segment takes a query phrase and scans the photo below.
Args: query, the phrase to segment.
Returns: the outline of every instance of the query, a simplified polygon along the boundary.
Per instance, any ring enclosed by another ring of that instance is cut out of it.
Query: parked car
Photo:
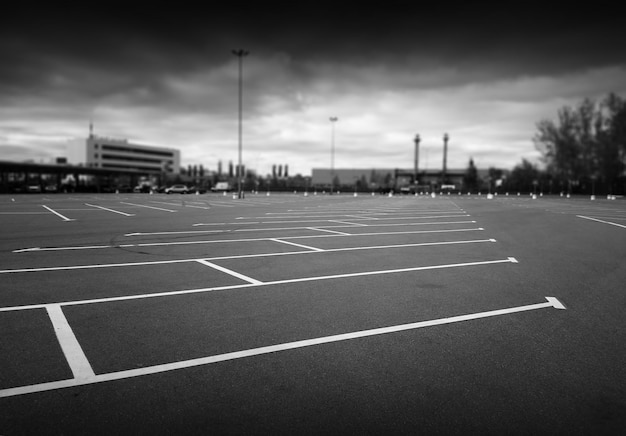
[[[150,185],[144,184],[140,185],[137,185],[133,190],[134,193],[150,193],[151,189],[152,189]]]
[[[189,190],[185,185],[181,185],[177,184],[178,185],[173,185],[165,190],[166,195],[167,194],[177,193],[184,194],[188,194]]]

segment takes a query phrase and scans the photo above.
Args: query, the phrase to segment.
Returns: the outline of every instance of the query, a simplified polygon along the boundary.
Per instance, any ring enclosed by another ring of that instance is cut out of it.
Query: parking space
[[[520,208],[521,202],[417,197],[331,197],[275,196],[245,200],[193,197],[193,204],[178,198],[104,196],[95,198],[58,198],[49,215],[31,217],[74,227],[74,231],[44,238],[22,222],[8,220],[6,212],[33,211],[34,202],[3,204],[1,218],[23,237],[6,244],[0,255],[0,323],[3,327],[2,349],[12,350],[0,362],[9,369],[1,377],[0,399],[11,411],[26,401],[50,401],[67,390],[88,395],[101,389],[91,385],[132,383],[142,389],[165,376],[184,381],[201,373],[210,380],[218,372],[250,365],[266,377],[267,386],[287,385],[295,390],[297,377],[312,377],[325,384],[352,368],[359,375],[372,370],[371,363],[397,371],[390,382],[423,387],[428,373],[433,383],[452,370],[461,385],[449,388],[451,394],[476,387],[476,379],[489,380],[475,367],[463,378],[463,369],[474,350],[518,368],[517,353],[509,344],[513,340],[534,355],[552,359],[547,343],[556,344],[570,324],[587,325],[571,283],[585,276],[585,266],[569,266],[557,256],[575,257],[584,243],[575,241],[582,226],[599,223],[550,211]],[[623,245],[619,226],[603,226],[590,239],[608,238],[616,244],[607,256],[625,255]],[[621,265],[603,282],[610,298],[619,298],[616,284],[626,277]],[[396,416],[404,415],[410,398],[421,401],[413,390],[400,394]],[[383,398],[396,392],[379,372],[369,383],[380,384]],[[306,396],[296,395],[290,410],[304,420]],[[529,388],[517,376],[509,388],[527,398]],[[294,359],[303,365],[278,374],[268,368],[284,365]],[[355,394],[368,408],[379,402],[369,394]],[[537,256],[553,263],[556,273],[541,269]],[[501,388],[511,369],[487,383]],[[10,414],[11,425],[28,425],[18,416]],[[91,205],[89,210],[72,210],[72,202]],[[210,411],[229,416],[216,402]],[[562,386],[557,384],[547,397],[557,396]],[[597,260],[608,269],[614,264],[604,258]],[[425,349],[430,351],[432,361],[423,362]],[[406,379],[410,367],[417,379]],[[196,411],[188,408],[180,412],[192,416]],[[317,407],[323,407],[311,386]],[[432,384],[436,397],[443,394]],[[379,353],[387,349],[390,360]],[[175,394],[184,402],[185,392]]]

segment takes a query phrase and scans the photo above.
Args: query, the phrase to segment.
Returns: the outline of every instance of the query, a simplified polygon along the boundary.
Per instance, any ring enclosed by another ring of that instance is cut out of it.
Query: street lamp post
[[[336,116],[328,118],[331,122],[331,186],[330,193],[332,196],[334,189],[334,180],[335,176],[334,169],[334,164],[335,142],[335,123],[339,120]]]
[[[447,152],[449,136],[446,132],[443,137],[444,144],[443,161],[442,183],[442,185],[446,183],[447,163]]]
[[[242,172],[242,114],[243,92],[243,84],[242,80],[243,74],[243,57],[247,56],[249,52],[240,48],[239,50],[232,50],[232,53],[239,57],[239,121],[238,134],[239,138],[238,147],[238,167],[236,172],[238,187],[238,197],[239,199],[243,198],[241,180],[243,176]]]
[[[417,189],[418,179],[418,174],[419,152],[419,146],[421,139],[420,135],[418,134],[417,133],[414,139],[415,146],[414,163],[414,184],[416,185],[416,189]]]

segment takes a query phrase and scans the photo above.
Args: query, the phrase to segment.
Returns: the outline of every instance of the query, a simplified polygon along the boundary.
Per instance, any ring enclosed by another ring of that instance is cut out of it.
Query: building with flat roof
[[[78,139],[70,141],[68,145],[68,163],[74,165],[80,165],[92,168],[125,171],[136,171],[147,174],[161,174],[176,175],[180,173],[180,150],[168,148],[133,143],[125,139],[117,139],[90,134],[86,139]]]
[[[378,190],[399,189],[410,185],[414,187],[414,171],[410,169],[388,168],[344,169],[312,168],[312,186],[322,189],[329,189],[334,178],[333,186],[345,189],[355,188],[359,190]],[[453,189],[462,189],[463,181],[466,169],[451,169],[446,172],[446,184],[442,186],[441,180],[442,176],[442,170],[419,170],[418,175],[419,186],[425,190],[439,189],[448,186]]]

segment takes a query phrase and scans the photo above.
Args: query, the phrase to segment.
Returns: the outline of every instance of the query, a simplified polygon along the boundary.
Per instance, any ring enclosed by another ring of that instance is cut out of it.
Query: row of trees
[[[473,190],[491,190],[556,193],[560,192],[594,194],[626,194],[626,100],[612,93],[598,101],[585,99],[574,107],[563,107],[558,111],[556,120],[542,120],[537,123],[537,130],[533,138],[536,149],[541,153],[545,169],[541,170],[535,165],[524,159],[509,172],[489,167],[488,174],[480,177],[471,158],[463,181],[464,189]]]
[[[541,152],[546,168],[546,178],[555,184],[566,185],[569,192],[576,191],[588,193],[591,189],[606,193],[623,192],[626,163],[626,100],[612,93],[599,101],[585,99],[575,107],[563,107],[558,112],[557,121],[543,119],[537,123],[537,131],[533,139],[536,149]]]

